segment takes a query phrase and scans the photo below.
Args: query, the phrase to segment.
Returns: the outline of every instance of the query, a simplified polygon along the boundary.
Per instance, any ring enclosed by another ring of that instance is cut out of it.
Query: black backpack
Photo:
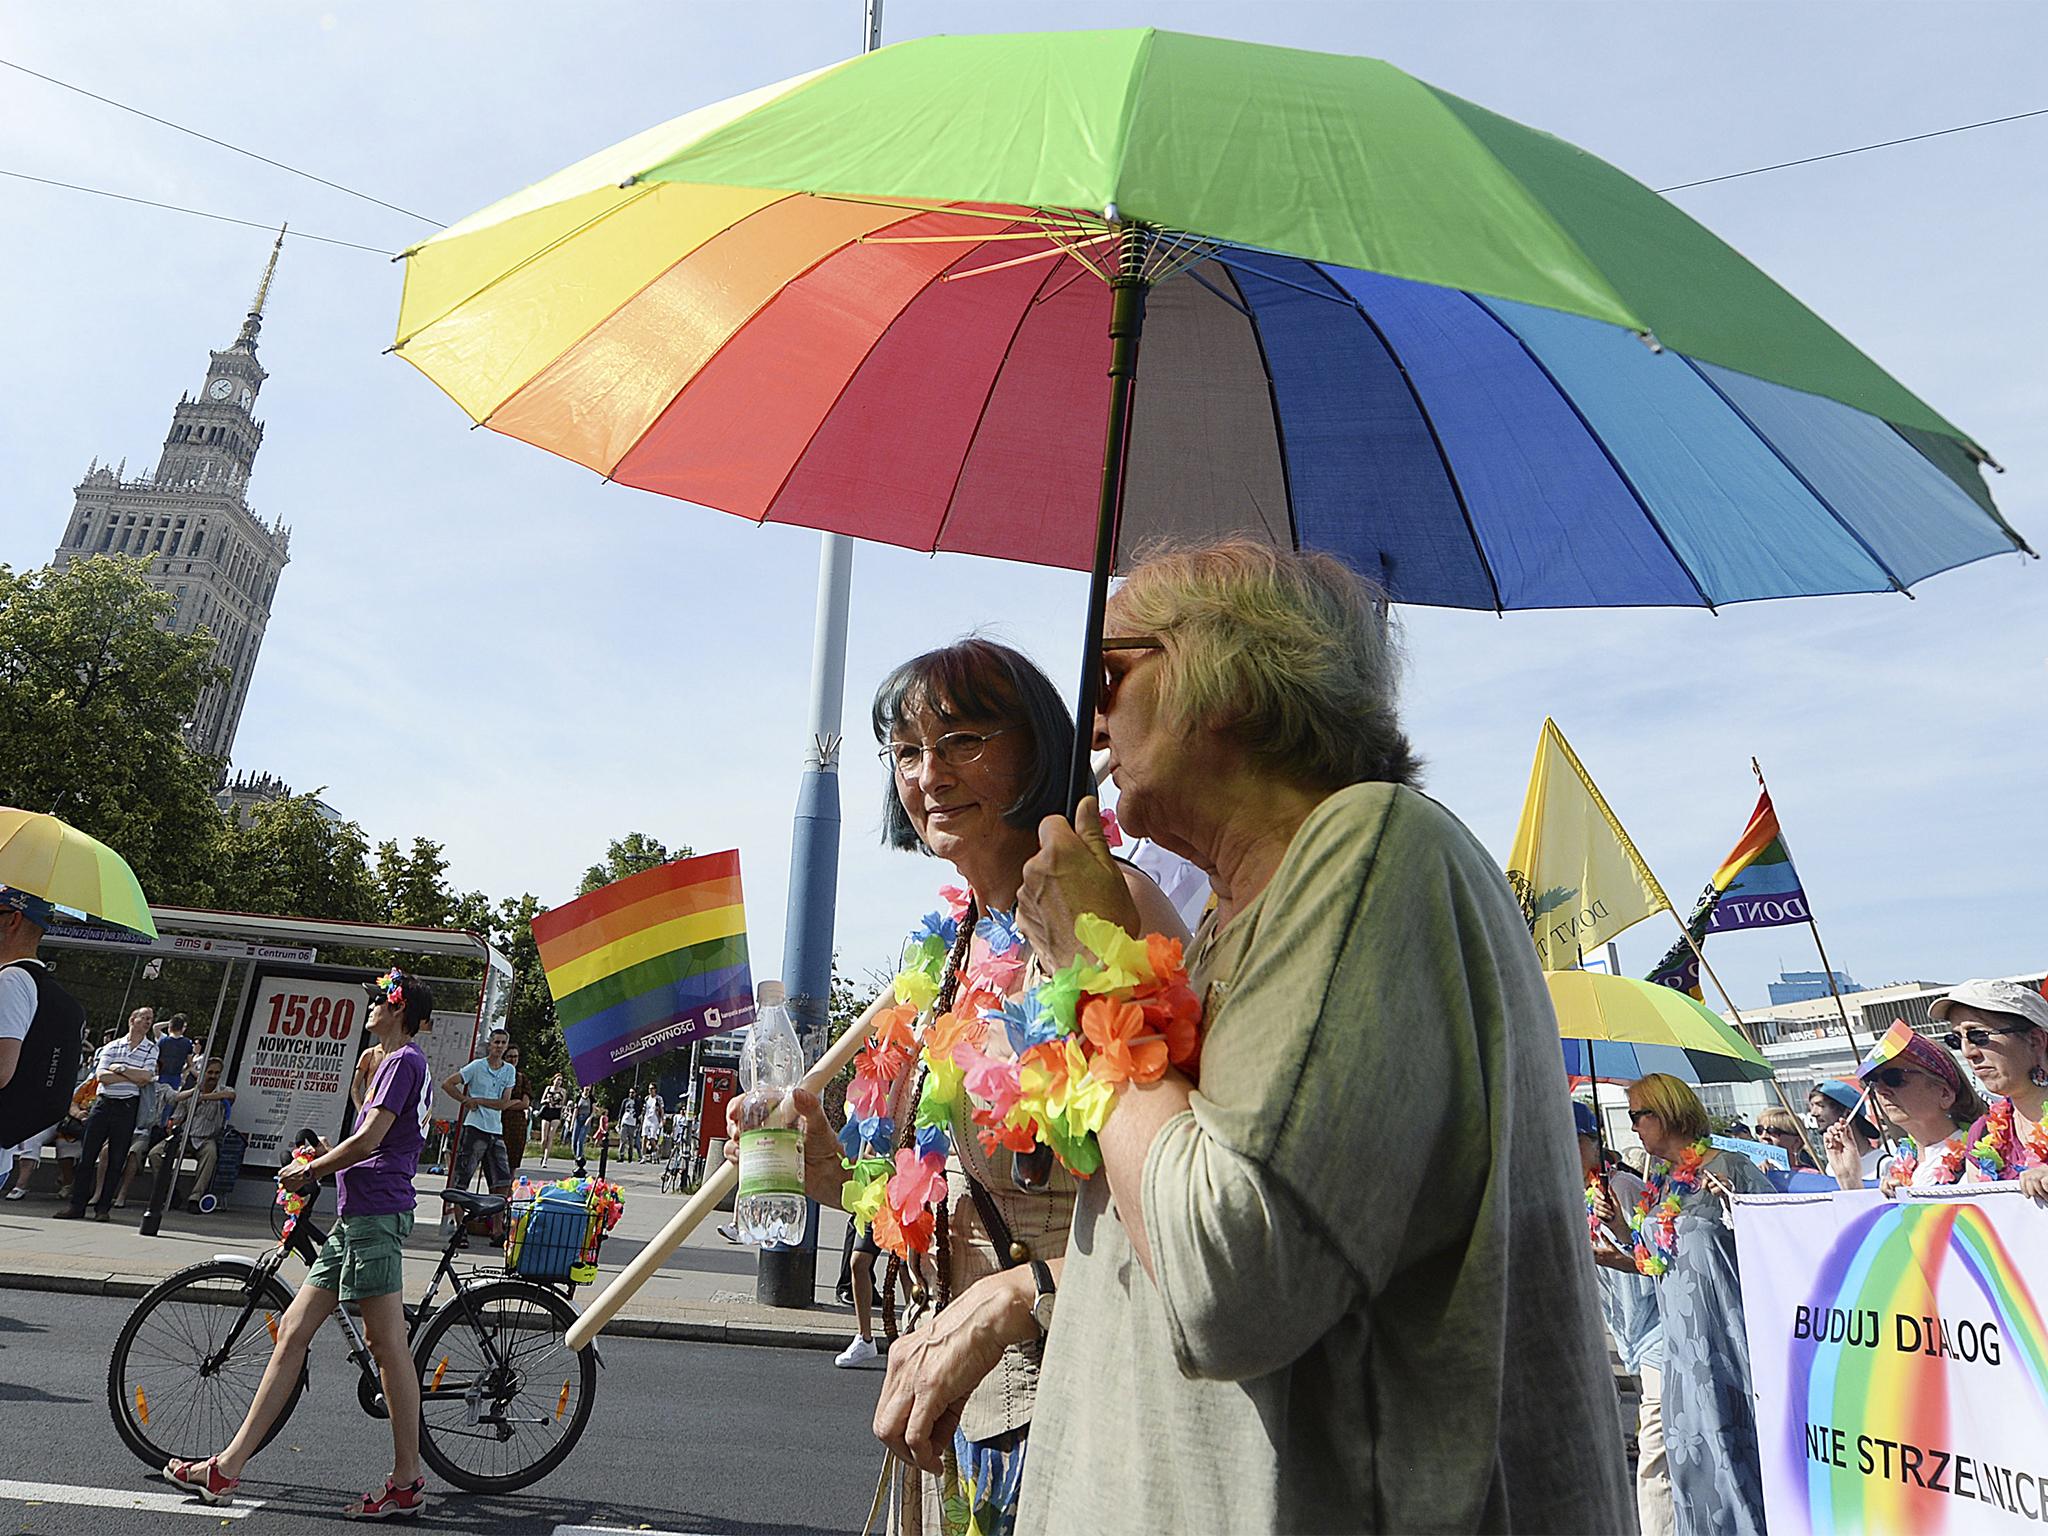
[[[1,969],[22,968],[35,983],[39,1003],[27,1036],[22,1040],[14,1074],[0,1090],[0,1147],[12,1147],[54,1126],[66,1115],[76,1086],[82,1047],[83,1007],[55,982],[46,967],[16,961]]]

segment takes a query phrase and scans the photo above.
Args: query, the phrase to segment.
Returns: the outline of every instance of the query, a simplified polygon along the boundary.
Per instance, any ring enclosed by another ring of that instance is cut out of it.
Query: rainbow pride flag
[[[1768,793],[1764,790],[1738,843],[1721,864],[1701,894],[1686,927],[1697,945],[1713,932],[1807,923],[1811,914]],[[1666,955],[1646,979],[1700,997],[1699,964],[1690,947],[1681,940]]]
[[[531,925],[577,1079],[587,1085],[694,1039],[743,1027],[753,1019],[753,996],[738,852],[729,851],[670,862],[618,881],[536,917]]]

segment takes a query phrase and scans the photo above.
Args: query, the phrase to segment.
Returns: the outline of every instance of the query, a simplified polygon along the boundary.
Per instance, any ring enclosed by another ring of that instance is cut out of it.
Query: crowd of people
[[[152,1188],[167,1158],[179,1151],[195,1165],[182,1184],[182,1204],[197,1214],[211,1186],[236,1089],[223,1083],[223,1060],[201,1058],[184,1013],[162,1018],[147,1004],[131,1011],[125,1028],[105,1030],[95,1046],[88,1027],[80,1025],[79,1069],[68,1104],[58,1121],[0,1150],[0,1194],[12,1202],[26,1198],[33,1173],[46,1147],[55,1154],[59,1219],[111,1221],[113,1211],[127,1206],[138,1175]],[[33,1019],[37,992],[18,962],[0,970],[0,1012]],[[167,1199],[180,1204],[180,1179],[174,1175]]]
[[[949,1531],[963,1505],[986,1536],[1086,1529],[1651,1531],[1743,1536],[1764,1531],[1759,1450],[1736,1265],[1734,1197],[1772,1187],[1749,1158],[1713,1145],[1707,1111],[1685,1081],[1651,1074],[1626,1090],[1640,1162],[1628,1167],[1565,1087],[1553,1012],[1523,914],[1493,858],[1450,812],[1427,797],[1397,708],[1399,652],[1384,601],[1338,561],[1227,540],[1141,561],[1109,600],[1092,744],[1117,787],[1121,829],[1199,868],[1212,896],[1192,931],[1155,880],[1111,851],[1094,798],[1066,814],[1075,729],[1054,685],[1019,651],[976,637],[904,662],[876,692],[871,721],[885,767],[884,838],[955,886],[953,936],[934,995],[913,1001],[918,1036],[971,994],[995,1016],[1076,956],[1076,919],[1090,913],[1181,958],[1203,1008],[1199,1063],[1126,1082],[1098,1133],[1101,1171],[1078,1182],[1040,1150],[977,1135],[956,1100],[931,1251],[889,1254],[869,1235],[851,1272],[866,1362],[887,1358],[873,1430],[894,1455],[883,1502],[892,1532]],[[2007,981],[1956,986],[1933,1006],[1947,1044],[1918,1034],[1807,1101],[1827,1170],[1843,1187],[1899,1191],[2007,1179],[2048,1204],[2048,999]],[[600,1099],[557,1078],[535,1096],[502,1032],[443,1086],[466,1110],[455,1174],[506,1187],[536,1097],[544,1161],[560,1133],[579,1161],[593,1142],[630,1161],[681,1132],[658,1093],[629,1097],[614,1125]],[[353,1136],[317,1161],[323,1171],[375,1166],[416,1094],[418,986],[399,976],[374,1013],[380,1047]],[[100,1049],[81,1155],[115,1147],[98,1196],[118,1199],[119,1155],[163,1080],[161,1042],[146,1019]],[[835,1113],[800,1092],[806,1191],[836,1207],[849,1180]],[[925,1080],[908,1071],[864,1118],[894,1127],[896,1157],[916,1160]],[[262,1431],[263,1397],[223,1454],[172,1473],[210,1498],[231,1484]],[[271,1369],[285,1372],[337,1290],[307,1286]],[[1808,1164],[1809,1129],[1781,1109],[1760,1115],[1756,1136]],[[379,1499],[409,1508],[425,1487],[394,1417],[395,1469]],[[1641,1384],[1631,1479],[1608,1348]],[[371,1245],[400,1223],[356,1178]],[[162,1097],[197,1117],[215,1072]],[[1023,1053],[1006,1027],[987,1030],[991,1061]],[[341,1300],[370,1298],[377,1284],[334,1272]],[[892,987],[873,1002],[868,1023],[897,1008]],[[81,1170],[70,1209],[94,1197]]]
[[[949,1501],[965,1500],[982,1532],[1136,1528],[1641,1530],[1743,1536],[1765,1527],[1731,1200],[1774,1189],[1750,1158],[1712,1145],[1708,1113],[1686,1082],[1658,1074],[1628,1086],[1636,1168],[1613,1155],[1586,1105],[1571,1105],[1521,913],[1471,835],[1422,794],[1394,706],[1394,660],[1383,610],[1357,578],[1325,561],[1232,542],[1143,563],[1111,600],[1095,742],[1118,786],[1121,825],[1200,867],[1214,898],[1190,935],[1148,878],[1110,854],[1088,800],[1070,825],[1047,801],[1072,740],[1050,684],[1018,653],[976,638],[903,664],[876,694],[873,725],[889,771],[885,839],[944,861],[967,892],[958,939],[920,1032],[1013,952],[1000,992],[1012,1000],[1072,955],[1075,914],[1108,914],[1129,932],[1181,939],[1206,1010],[1199,1074],[1126,1089],[1100,1136],[1103,1172],[1080,1186],[954,1124],[934,1254],[889,1259],[864,1235],[846,1272],[860,1330],[840,1364],[887,1363],[874,1431],[896,1455],[885,1503],[892,1531],[937,1531]],[[1949,1048],[1926,1037],[1811,1095],[1805,1124],[1782,1106],[1733,1131],[1781,1151],[1792,1169],[1886,1191],[2001,1176],[2048,1200],[2048,1003],[2026,987],[1973,981],[1935,1004]],[[801,1095],[809,1193],[835,1204],[849,1175],[836,1133],[852,1112]],[[1632,1489],[1608,1347],[1640,1385]],[[886,1115],[909,1148],[923,1083],[906,1074]],[[1953,1052],[1995,1098],[1982,1101]]]

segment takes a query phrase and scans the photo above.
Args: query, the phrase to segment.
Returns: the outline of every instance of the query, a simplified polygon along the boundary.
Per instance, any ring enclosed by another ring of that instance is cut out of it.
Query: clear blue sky
[[[441,839],[461,884],[560,901],[609,837],[640,828],[675,844],[742,848],[758,974],[775,972],[808,681],[817,538],[614,487],[526,446],[480,431],[412,369],[389,358],[401,269],[360,251],[290,242],[264,329],[266,435],[251,499],[296,530],[235,757],[325,795],[373,836]],[[1761,758],[1837,965],[1866,981],[2005,973],[2042,965],[2048,832],[2048,569],[2009,557],[1932,579],[1913,601],[1866,596],[1694,611],[1481,615],[1410,610],[1408,716],[1435,793],[1504,853],[1543,714],[1557,717],[1670,891],[1691,893],[1735,840],[1754,797],[1747,760]],[[774,4],[212,4],[13,7],[3,55],[446,221],[681,110],[840,58],[858,45],[859,0]],[[1656,186],[2045,105],[2048,17],[2025,5],[1067,4],[888,2],[888,40],[933,32],[1149,24],[1378,57],[1600,154]],[[2048,117],[1678,194],[1678,199],[1989,448],[2010,469],[1993,486],[2008,516],[2038,547],[2048,540],[2048,320],[2038,295]],[[174,402],[234,334],[270,243],[264,233],[3,181],[6,367],[0,369],[0,562],[46,561],[92,457],[152,466]],[[876,846],[880,774],[866,751],[865,698],[892,662],[980,625],[1025,647],[1066,687],[1077,662],[1082,582],[1026,567],[865,547],[856,556],[839,947],[853,971],[885,966],[944,871]],[[12,73],[0,71],[0,166],[396,249],[428,227]],[[1815,964],[1803,930],[1718,939],[1712,957],[1744,1003],[1777,967]],[[1669,939],[1649,924],[1621,941],[1626,965],[1646,969]],[[379,747],[372,725],[414,721],[411,743]]]

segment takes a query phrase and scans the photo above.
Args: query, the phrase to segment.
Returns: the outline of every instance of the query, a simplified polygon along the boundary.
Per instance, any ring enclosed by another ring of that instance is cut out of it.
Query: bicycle
[[[590,1420],[599,1359],[594,1345],[570,1352],[563,1337],[574,1319],[573,1284],[460,1271],[455,1257],[468,1243],[466,1224],[458,1219],[425,1294],[408,1313],[408,1342],[421,1377],[421,1458],[455,1488],[485,1494],[526,1488],[555,1468],[572,1450]],[[307,1210],[282,1222],[277,1245],[258,1260],[224,1253],[166,1278],[142,1297],[118,1334],[106,1378],[110,1409],[123,1442],[155,1471],[173,1459],[203,1459],[228,1443],[252,1401],[294,1292],[279,1274],[288,1256],[310,1267],[326,1235],[312,1224]],[[358,1402],[371,1417],[388,1417],[377,1369],[359,1326],[345,1304],[335,1311],[358,1371]],[[502,1217],[510,1201],[448,1189],[439,1196],[477,1221]],[[310,1382],[310,1357],[262,1443],[278,1435]],[[453,1287],[449,1301],[433,1306],[444,1279]]]

